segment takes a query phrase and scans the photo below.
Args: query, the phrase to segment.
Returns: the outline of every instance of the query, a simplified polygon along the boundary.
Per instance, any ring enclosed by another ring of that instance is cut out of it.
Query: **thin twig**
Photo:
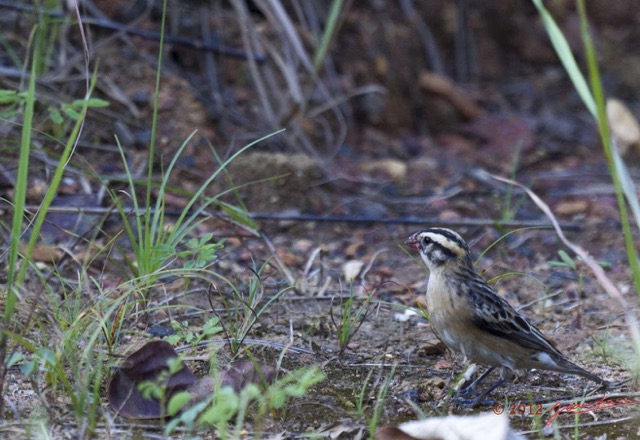
[[[309,222],[307,221],[338,223],[360,223],[393,224],[428,225],[435,224],[446,226],[488,226],[517,227],[551,227],[554,225],[547,222],[531,220],[511,220],[489,219],[476,219],[466,218],[454,220],[445,220],[433,217],[408,217],[388,218],[361,216],[331,216],[304,214],[290,215],[266,213],[250,213],[249,215],[252,219],[259,220],[292,221]],[[575,230],[582,228],[579,224],[574,222],[564,222],[560,224],[563,228]]]
[[[454,227],[487,226],[499,226],[509,228],[531,227],[550,228],[555,226],[553,222],[550,223],[536,220],[509,220],[464,218],[453,220],[446,220],[434,217],[399,217],[395,218],[360,216],[333,216],[309,214],[286,214],[251,212],[247,214],[253,220],[278,221],[337,223],[367,223],[376,224],[437,225]],[[50,206],[47,212],[66,213],[103,214],[113,212],[113,208],[96,206],[90,207],[62,207]],[[575,230],[581,229],[581,224],[574,222],[557,222],[558,226],[564,229]],[[175,217],[183,214],[182,210],[168,208],[163,211],[165,216]],[[224,214],[215,214],[205,210],[198,215],[206,217],[224,217]],[[25,205],[26,211],[35,211],[40,207],[37,205]],[[124,208],[125,214],[136,214],[135,208]],[[6,208],[11,209],[11,204],[0,202],[0,208]],[[153,208],[149,208],[153,214]]]

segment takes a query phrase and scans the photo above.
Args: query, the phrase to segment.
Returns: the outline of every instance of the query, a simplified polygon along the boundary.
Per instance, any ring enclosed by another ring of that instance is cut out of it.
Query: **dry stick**
[[[565,236],[560,225],[548,205],[533,192],[525,186],[513,180],[495,175],[490,175],[495,179],[502,182],[519,187],[524,190],[533,201],[543,212],[548,217],[561,241],[570,249],[583,260],[593,273],[601,286],[611,298],[619,302],[623,308],[626,322],[637,353],[640,353],[640,330],[637,319],[629,307],[621,292],[607,276],[602,268],[591,256],[586,250],[568,240]]]
[[[329,216],[323,215],[301,214],[285,215],[287,214],[262,213],[254,212],[248,214],[252,219],[261,220],[325,222],[359,223],[392,224],[427,225],[435,224],[446,226],[492,226],[515,227],[550,227],[554,225],[545,222],[532,220],[507,220],[466,218],[455,220],[445,220],[434,217],[396,217],[398,218],[359,216]],[[560,225],[566,229],[579,229],[582,227],[578,223],[572,222],[564,222]]]
[[[353,216],[334,216],[307,214],[285,214],[254,212],[249,212],[248,216],[253,220],[340,223],[402,224],[411,225],[428,225],[437,224],[443,226],[461,227],[468,226],[499,226],[511,228],[528,227],[553,227],[554,223],[532,220],[510,220],[463,218],[455,220],[445,220],[434,217],[397,217],[393,218],[385,217]],[[113,208],[99,206],[81,207],[72,207],[52,206],[47,210],[52,213],[87,214],[103,214],[113,212]],[[581,225],[575,222],[559,222],[559,228],[577,230],[581,229]],[[166,208],[164,215],[173,217],[182,215],[183,211],[178,209],[172,209]],[[209,211],[202,211],[200,216],[225,218],[225,214],[219,213],[215,214]],[[37,211],[39,205],[25,205],[26,212]],[[11,205],[0,200],[0,209],[5,208],[11,209]],[[124,212],[131,215],[136,212],[134,208],[125,208]],[[153,214],[155,208],[149,208]]]

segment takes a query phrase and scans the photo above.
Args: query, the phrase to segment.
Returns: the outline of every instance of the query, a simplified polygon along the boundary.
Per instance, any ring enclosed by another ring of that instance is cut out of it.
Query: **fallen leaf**
[[[172,346],[164,341],[151,341],[125,359],[121,366],[117,369],[108,385],[107,394],[108,400],[113,409],[121,415],[127,418],[144,419],[151,419],[165,417],[166,411],[157,399],[146,399],[139,390],[139,385],[144,382],[158,380],[162,374],[168,372],[168,362],[178,356]],[[187,366],[183,364],[179,370],[166,379],[166,396],[168,401],[173,393],[185,390],[198,380]]]
[[[121,415],[127,418],[140,419],[152,419],[165,417],[168,412],[156,398],[144,398],[139,389],[140,384],[147,381],[157,381],[168,372],[168,364],[170,360],[179,357],[170,344],[164,341],[153,341],[146,344],[140,349],[129,356],[125,360],[117,369],[108,386],[107,393],[108,400],[113,409]],[[181,368],[166,379],[166,404],[176,392],[188,391],[191,395],[187,408],[207,399],[215,392],[215,379],[209,375],[199,380],[181,360]],[[272,383],[276,376],[276,368],[268,365],[256,365],[250,361],[236,361],[225,371],[221,373],[220,382],[222,387],[227,386],[232,387],[237,393],[250,383],[261,385],[267,385]]]
[[[261,385],[267,385],[272,383],[276,375],[276,368],[266,365],[256,365],[251,361],[237,361],[232,363],[228,370],[222,373],[222,377],[221,382],[222,386],[231,386],[234,390],[239,391],[250,383]]]
[[[393,439],[408,440],[482,440],[486,439],[499,440],[525,440],[524,436],[512,430],[509,425],[509,419],[506,411],[499,414],[490,412],[471,416],[453,416],[430,418],[422,420],[406,422],[396,426],[385,426],[378,429],[375,436],[376,440],[389,440]]]
[[[606,105],[606,110],[607,116],[613,137],[617,140],[616,144],[621,155],[625,155],[630,147],[636,145],[640,144],[640,125],[635,117],[628,108],[622,101],[615,99],[608,99]]]
[[[32,260],[38,262],[46,263],[48,264],[57,263],[61,260],[64,255],[64,253],[60,247],[55,245],[50,245],[42,243],[36,243],[32,252],[31,257]],[[26,245],[21,245],[21,250],[23,253],[26,249]]]

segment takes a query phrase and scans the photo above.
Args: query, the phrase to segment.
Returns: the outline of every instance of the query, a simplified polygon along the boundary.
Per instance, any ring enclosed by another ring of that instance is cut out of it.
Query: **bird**
[[[412,234],[404,244],[416,250],[430,271],[426,294],[426,302],[429,321],[436,336],[450,349],[463,355],[467,360],[489,366],[488,370],[467,388],[472,388],[495,368],[500,368],[500,379],[474,400],[471,406],[477,405],[503,383],[513,378],[516,369],[539,369],[579,375],[608,388],[611,383],[584,369],[567,359],[549,339],[524,316],[517,311],[491,287],[481,275],[475,270],[468,245],[458,233],[447,228],[431,227]]]

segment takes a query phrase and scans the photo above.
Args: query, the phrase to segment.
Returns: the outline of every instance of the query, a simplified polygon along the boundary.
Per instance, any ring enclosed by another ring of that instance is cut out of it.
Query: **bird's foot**
[[[473,394],[475,390],[474,384],[472,383],[464,387],[456,390],[455,391],[453,395],[453,398],[463,398]]]

